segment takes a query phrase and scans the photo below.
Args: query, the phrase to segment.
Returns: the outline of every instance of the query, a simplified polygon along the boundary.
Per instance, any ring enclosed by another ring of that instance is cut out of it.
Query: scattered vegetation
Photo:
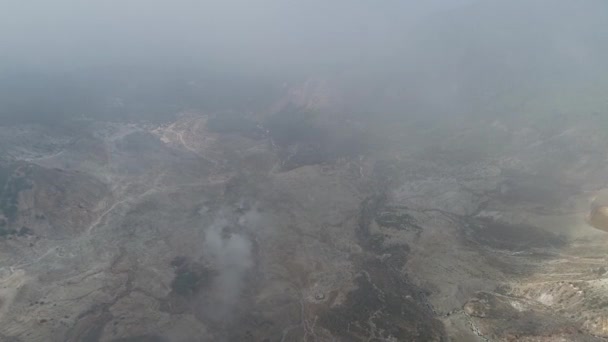
[[[214,132],[226,134],[238,134],[253,139],[259,139],[265,137],[265,132],[260,123],[253,120],[240,113],[234,112],[223,112],[212,117],[207,121],[207,128]]]
[[[177,257],[170,263],[175,269],[175,277],[171,283],[171,287],[174,293],[181,296],[191,296],[197,293],[202,289],[209,285],[216,272],[197,263],[192,263],[182,257]]]
[[[288,170],[305,165],[318,164],[335,160],[339,158],[350,158],[365,153],[368,146],[368,140],[365,133],[345,123],[327,122],[322,124],[318,114],[301,107],[290,106],[263,121],[264,127],[269,131],[274,143],[280,148],[279,155],[283,161],[284,169]]]
[[[165,342],[167,341],[163,338],[155,335],[140,335],[142,336],[129,337],[125,338],[121,338],[110,341],[112,342]]]
[[[377,261],[364,262],[366,272],[359,275],[355,280],[357,288],[348,294],[346,300],[342,305],[334,307],[319,313],[319,324],[336,335],[350,341],[367,340],[371,335],[376,337],[370,340],[426,341],[443,341],[445,337],[445,332],[441,323],[433,317],[432,311],[426,307],[421,297],[420,290],[396,273],[387,270],[387,265]]]
[[[386,208],[386,209],[378,213],[375,218],[376,223],[383,227],[393,228],[399,230],[411,230],[416,231],[418,234],[422,229],[417,223],[414,217],[407,213],[403,212],[396,208]]]
[[[4,228],[0,228],[0,237],[5,237],[18,234],[16,233],[18,232],[14,229],[9,229],[2,227]]]
[[[271,116],[264,121],[264,125],[269,131],[275,143],[281,146],[287,146],[302,143],[318,143],[327,140],[328,132],[315,123],[315,113],[300,107],[290,106],[285,109]]]
[[[474,240],[488,247],[500,250],[519,251],[537,248],[557,248],[561,247],[566,243],[564,237],[557,234],[546,231],[540,228],[523,224],[513,224],[489,218],[467,219],[466,226],[469,231],[467,234]],[[522,236],[527,237],[522,240]]]
[[[9,166],[0,166],[0,212],[8,219],[9,223],[15,221],[18,211],[18,197],[20,192],[31,188],[31,184],[27,181],[27,175],[23,174],[16,175],[15,171],[15,167]]]
[[[0,227],[0,237],[21,236],[33,235],[33,231],[30,229],[26,227],[22,227],[21,229],[17,230],[13,228]]]
[[[171,285],[173,291],[180,295],[184,296],[191,295],[197,292],[202,279],[201,275],[195,273],[187,270],[183,270],[178,272]]]

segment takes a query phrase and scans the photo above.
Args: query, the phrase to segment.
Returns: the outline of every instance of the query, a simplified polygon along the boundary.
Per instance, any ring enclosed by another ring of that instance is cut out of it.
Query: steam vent
[[[591,206],[591,210],[588,219],[588,223],[595,228],[601,230],[608,232],[608,189],[603,189],[605,190],[601,190],[593,201]]]

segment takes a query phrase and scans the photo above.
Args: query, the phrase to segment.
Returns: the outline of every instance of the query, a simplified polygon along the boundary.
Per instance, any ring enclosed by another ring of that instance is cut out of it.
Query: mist
[[[16,104],[12,112],[33,112],[31,101],[10,93],[16,89],[31,90],[31,97],[41,97],[38,92],[58,94],[47,106],[50,112],[83,111],[70,92],[81,93],[75,97],[94,103],[86,108],[92,113],[101,107],[108,118],[123,108],[108,108],[108,97],[151,97],[148,102],[164,97],[157,107],[172,106],[153,116],[171,116],[173,112],[186,109],[208,109],[210,103],[227,110],[233,103],[217,103],[229,93],[235,94],[238,102],[245,98],[268,107],[282,89],[311,77],[330,80],[346,91],[346,96],[374,96],[351,106],[362,107],[372,116],[397,111],[403,116],[416,112],[423,117],[432,112],[444,115],[466,112],[498,112],[504,108],[488,108],[487,103],[506,93],[543,91],[552,84],[604,83],[608,73],[604,62],[608,56],[606,45],[605,3],[598,1],[481,1],[391,1],[376,3],[361,1],[210,1],[126,1],[83,2],[62,0],[54,2],[8,2],[0,18],[0,80],[6,89],[7,102]],[[49,99],[43,98],[34,102],[48,103]],[[208,96],[204,102],[196,98]]]
[[[344,63],[350,64],[377,58],[391,52],[414,22],[420,22],[419,18],[439,9],[448,9],[464,3],[463,1],[430,1],[422,4],[412,1],[392,1],[374,4],[363,1],[348,2],[296,1],[265,0],[254,2],[234,0],[226,1],[129,1],[80,2],[63,0],[51,3],[10,1],[4,7],[0,40],[3,66],[13,63],[36,67],[65,68],[115,65],[200,66],[210,64],[214,67],[274,70],[288,68],[305,69],[323,66],[337,67]]]

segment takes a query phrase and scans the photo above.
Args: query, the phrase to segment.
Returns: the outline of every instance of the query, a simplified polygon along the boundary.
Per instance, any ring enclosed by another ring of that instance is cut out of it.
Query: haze
[[[0,342],[25,342],[424,341],[604,341],[608,336],[608,233],[608,3],[604,0],[434,0],[430,1],[302,0],[194,0],[0,1]]]
[[[7,1],[3,7],[0,38],[3,61],[45,66],[138,65],[151,63],[165,65],[185,64],[225,63],[232,67],[243,65],[252,68],[286,65],[293,68],[305,68],[312,65],[349,63],[392,51],[406,33],[403,28],[411,27],[411,23],[439,8],[451,8],[464,1],[429,1],[422,4],[412,1],[392,1],[377,3],[362,1],[279,1],[275,0],[247,1],[238,0],[222,1],[140,1],[99,1],[89,2],[60,0],[55,2],[35,1]]]

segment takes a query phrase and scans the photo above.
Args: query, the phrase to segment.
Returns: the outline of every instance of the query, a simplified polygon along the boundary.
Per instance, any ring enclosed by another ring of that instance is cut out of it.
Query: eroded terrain
[[[606,267],[608,235],[587,226],[584,219],[595,192],[606,185],[605,172],[608,162],[591,120],[547,136],[534,130],[498,122],[482,122],[438,138],[435,145],[417,144],[416,125],[374,143],[358,146],[353,138],[366,132],[356,123],[321,117],[328,131],[319,130],[296,110],[287,119],[198,112],[183,113],[173,122],[158,124],[86,121],[76,133],[32,125],[1,127],[0,139],[4,154],[0,168],[0,267],[0,340],[5,341],[167,341],[600,341],[608,338],[608,274]],[[290,96],[298,107],[328,105],[305,86]],[[482,134],[495,136],[497,143],[478,154],[466,146]],[[277,112],[294,108],[279,102]]]

